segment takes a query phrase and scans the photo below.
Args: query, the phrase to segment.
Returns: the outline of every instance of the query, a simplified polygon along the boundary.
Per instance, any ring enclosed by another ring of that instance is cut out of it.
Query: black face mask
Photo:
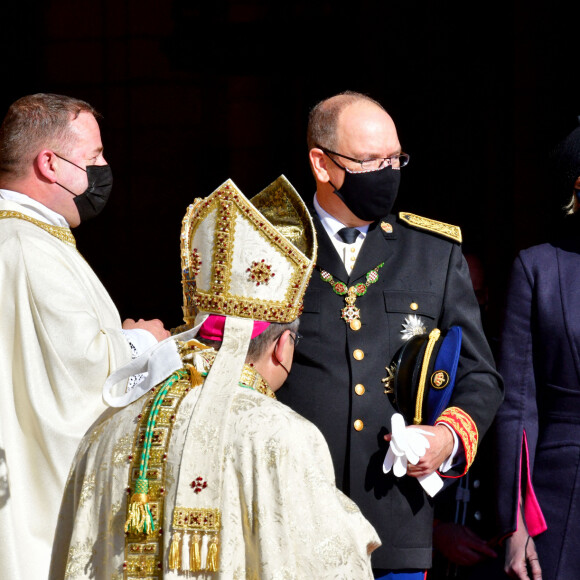
[[[81,221],[84,222],[99,215],[104,208],[111,194],[113,179],[111,167],[107,165],[98,166],[94,165],[87,166],[85,169],[66,159],[56,154],[59,158],[68,162],[87,173],[88,185],[87,189],[81,194],[76,194],[61,184],[57,182],[56,183],[74,196],[74,201],[77,207]]]
[[[356,217],[364,221],[375,221],[386,216],[391,210],[397,197],[400,181],[400,170],[394,170],[390,165],[380,170],[351,173],[333,159],[329,157],[336,165],[345,171],[345,178],[342,186],[339,191],[333,183],[329,183],[334,187],[334,191]]]

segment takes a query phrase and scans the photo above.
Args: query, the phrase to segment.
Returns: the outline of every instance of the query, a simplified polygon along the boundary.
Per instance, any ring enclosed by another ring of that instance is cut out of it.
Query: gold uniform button
[[[357,360],[359,361],[363,359],[365,355],[364,356],[364,352],[360,349],[355,349],[353,352],[353,357]]]
[[[416,302],[412,302],[410,305],[411,310],[417,310],[419,306],[418,305]]]
[[[362,420],[358,419],[354,422],[354,428],[356,431],[360,431],[364,428],[364,424]]]
[[[357,384],[355,387],[355,393],[360,396],[361,394],[362,396],[365,392],[365,388],[364,385],[360,384]]]
[[[356,250],[353,246],[350,250],[353,254]]]

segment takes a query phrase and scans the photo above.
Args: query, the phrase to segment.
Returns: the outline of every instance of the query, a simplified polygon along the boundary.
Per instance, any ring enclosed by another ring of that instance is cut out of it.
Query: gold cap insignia
[[[450,379],[449,374],[444,370],[436,370],[431,376],[430,381],[432,386],[437,389],[442,389],[446,387],[449,383]]]

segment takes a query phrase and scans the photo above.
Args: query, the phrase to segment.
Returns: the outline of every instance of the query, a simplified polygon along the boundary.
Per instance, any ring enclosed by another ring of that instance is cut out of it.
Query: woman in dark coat
[[[535,246],[521,251],[514,263],[507,297],[498,368],[505,381],[505,399],[496,416],[497,457],[499,462],[497,497],[501,528],[506,540],[506,572],[514,578],[540,580],[570,580],[580,576],[580,274],[580,214],[569,217],[576,233],[560,241]],[[580,126],[559,145],[555,159],[559,177],[572,197],[567,212],[574,215],[580,207]]]

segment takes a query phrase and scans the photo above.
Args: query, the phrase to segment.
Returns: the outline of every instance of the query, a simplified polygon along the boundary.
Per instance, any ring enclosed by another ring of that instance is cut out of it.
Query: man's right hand
[[[171,333],[167,330],[166,330],[162,321],[158,319],[148,320],[140,319],[136,321],[132,319],[125,319],[122,324],[122,328],[126,330],[137,329],[142,329],[151,333],[159,342],[169,337]]]

